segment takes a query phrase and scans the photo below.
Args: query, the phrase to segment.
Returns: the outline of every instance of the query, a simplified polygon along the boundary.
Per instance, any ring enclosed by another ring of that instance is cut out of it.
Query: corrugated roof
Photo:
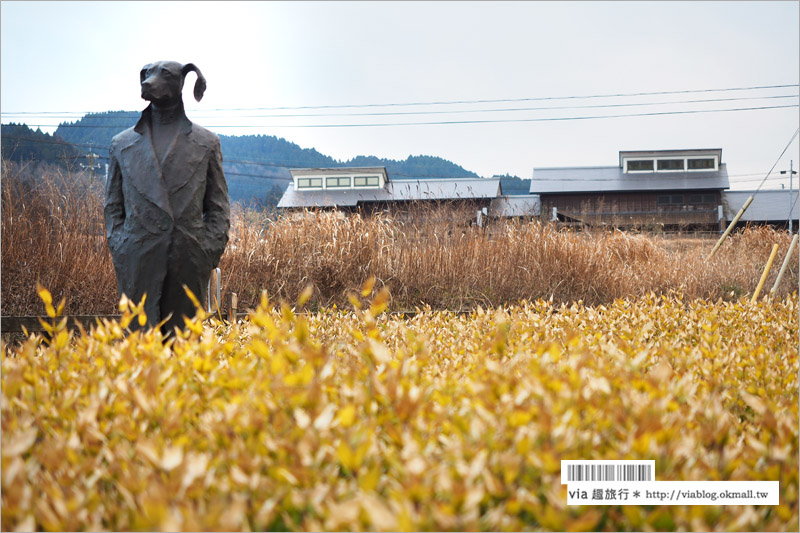
[[[726,189],[730,187],[725,163],[720,165],[719,171],[631,173],[624,173],[622,167],[586,167],[540,168],[534,169],[530,192],[534,194],[557,194],[611,192],[629,192],[671,190]]]
[[[385,189],[381,189],[369,190],[365,189],[357,190],[353,189],[335,190],[295,191],[291,184],[287,189],[277,205],[278,208],[308,207],[351,207],[356,206],[359,201],[377,201],[382,196],[387,195]]]
[[[723,204],[727,219],[731,221],[744,204],[749,196],[754,195],[754,200],[739,220],[746,222],[751,221],[787,221],[789,216],[789,189],[763,190],[757,192],[753,190],[741,191],[723,191]],[[793,220],[797,220],[800,212],[800,203],[797,199],[798,192],[795,188],[792,192],[792,199],[794,206],[792,212]]]
[[[388,184],[387,188],[392,200],[440,200],[463,199],[494,198],[500,195],[500,179],[488,179],[478,178],[462,179],[453,179],[394,180]]]
[[[492,200],[489,207],[488,211],[489,217],[508,217],[531,216],[539,216],[541,208],[540,196],[536,195],[525,195],[521,196],[503,196]]]
[[[440,200],[494,198],[500,195],[500,180],[475,178],[477,179],[444,179],[398,180],[391,181],[383,189],[347,189],[339,190],[295,191],[293,186],[288,187],[278,204],[278,208],[329,207],[352,207],[364,202],[381,202],[423,200]]]

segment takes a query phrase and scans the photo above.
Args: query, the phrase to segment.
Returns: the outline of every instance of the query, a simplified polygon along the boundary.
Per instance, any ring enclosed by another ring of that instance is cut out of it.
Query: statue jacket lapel
[[[179,220],[187,206],[193,201],[196,194],[205,192],[205,180],[198,180],[198,185],[202,185],[202,192],[190,185],[193,181],[201,164],[209,158],[210,148],[193,130],[192,123],[184,115],[181,120],[182,122],[174,142],[170,147],[164,158],[162,168],[168,195],[175,220]]]
[[[163,162],[159,161],[153,146],[151,130],[152,120],[151,106],[147,106],[133,130],[139,135],[132,136],[126,145],[120,146],[120,161],[124,174],[139,194],[151,202],[170,217],[173,222],[180,220],[183,211],[196,200],[193,196],[205,193],[205,186],[199,187],[188,186],[198,171],[201,164],[209,158],[213,148],[203,136],[194,132],[192,122],[182,113],[177,135],[164,157]]]
[[[120,146],[120,162],[124,175],[141,195],[166,213],[172,220],[173,216],[166,186],[161,168],[153,147],[150,128],[151,120],[151,107],[147,106],[133,130],[139,135],[125,146]]]

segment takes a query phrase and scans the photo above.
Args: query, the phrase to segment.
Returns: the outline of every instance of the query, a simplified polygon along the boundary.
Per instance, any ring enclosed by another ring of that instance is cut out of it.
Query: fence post
[[[228,313],[228,319],[231,324],[235,323],[237,318],[238,298],[236,293],[232,292],[226,296],[226,305]]]
[[[220,308],[221,292],[221,271],[219,267],[212,270],[209,280],[207,293],[208,297],[207,309],[208,313],[214,313],[218,312]]]

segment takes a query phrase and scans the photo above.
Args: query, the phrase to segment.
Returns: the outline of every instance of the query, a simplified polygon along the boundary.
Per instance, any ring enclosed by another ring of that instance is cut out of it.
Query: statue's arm
[[[230,206],[227,185],[222,166],[222,155],[219,141],[217,138],[208,169],[203,207],[203,217],[206,236],[206,242],[209,248],[207,251],[212,260],[213,266],[217,265],[228,241],[228,233],[230,226]]]
[[[110,151],[109,166],[109,173],[106,188],[104,210],[105,221],[107,234],[106,234],[110,247],[116,240],[124,225],[125,215],[124,201],[122,185],[122,174],[118,160],[116,156],[116,150],[113,144]]]

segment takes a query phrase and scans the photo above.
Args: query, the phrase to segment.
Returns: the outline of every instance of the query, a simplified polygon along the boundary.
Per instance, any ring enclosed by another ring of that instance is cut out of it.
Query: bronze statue
[[[116,135],[111,142],[109,175],[104,209],[108,243],[116,273],[119,291],[137,303],[146,295],[145,309],[149,327],[171,316],[161,329],[170,334],[175,326],[184,327],[183,316],[193,317],[196,309],[184,290],[184,285],[193,292],[202,303],[206,302],[207,284],[212,269],[216,267],[228,241],[230,207],[218,135],[190,122],[185,113],[181,92],[186,74],[193,71],[197,74],[193,95],[198,102],[206,89],[206,81],[197,67],[190,63],[185,65],[170,60],[144,65],[140,74],[141,96],[150,103],[135,126]]]

